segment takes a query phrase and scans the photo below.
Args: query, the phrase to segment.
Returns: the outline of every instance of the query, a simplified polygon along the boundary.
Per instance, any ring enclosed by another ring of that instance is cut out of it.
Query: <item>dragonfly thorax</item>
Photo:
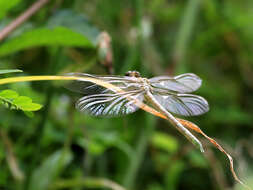
[[[141,86],[143,89],[143,90],[147,92],[147,91],[151,91],[151,87],[149,82],[147,78],[140,78],[140,82]]]

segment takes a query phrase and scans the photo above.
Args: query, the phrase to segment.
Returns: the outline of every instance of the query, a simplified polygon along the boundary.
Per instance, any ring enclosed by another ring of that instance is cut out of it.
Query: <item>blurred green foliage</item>
[[[209,135],[216,138],[236,160],[236,171],[245,182],[252,186],[253,176],[253,132],[253,56],[252,52],[253,30],[253,0],[242,1],[194,0],[183,1],[179,0],[125,0],[121,1],[113,0],[102,1],[98,0],[89,1],[77,0],[69,1],[53,0],[12,33],[0,43],[0,73],[0,77],[40,75],[54,75],[72,72],[80,72],[105,75],[114,69],[114,74],[121,75],[130,70],[138,70],[145,78],[160,75],[175,75],[191,71],[203,79],[203,85],[197,93],[207,99],[210,105],[210,112],[200,117],[187,118],[195,123]],[[209,189],[218,190],[230,188],[235,190],[244,188],[234,184],[225,156],[211,147],[209,143],[202,139],[208,151],[204,156],[199,152],[181,135],[166,122],[142,111],[118,118],[93,118],[78,112],[74,107],[74,103],[80,95],[67,91],[60,82],[35,82],[31,83],[19,83],[0,86],[0,99],[5,98],[9,100],[10,96],[2,96],[8,92],[16,96],[10,101],[22,110],[26,111],[28,107],[22,106],[28,104],[33,108],[42,104],[42,109],[31,118],[19,111],[0,108],[0,189],[70,189],[77,190],[103,187],[119,189],[113,182],[117,183],[128,189],[168,190],[179,189]],[[0,31],[9,23],[30,6],[34,1],[0,0]],[[107,69],[111,66],[102,63],[106,56],[99,57],[99,35],[104,30],[110,35],[113,58],[113,69]],[[11,73],[10,69],[21,69],[24,73]],[[111,181],[104,181],[99,179],[106,179]]]
[[[14,69],[9,69],[5,70],[0,70],[0,74],[14,73],[18,72],[22,72],[22,70]]]

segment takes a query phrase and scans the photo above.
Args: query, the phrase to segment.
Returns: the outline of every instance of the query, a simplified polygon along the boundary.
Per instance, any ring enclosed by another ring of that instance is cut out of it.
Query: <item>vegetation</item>
[[[138,0],[122,1],[110,0],[102,1],[96,0],[90,1],[76,0],[72,1],[54,0],[21,1],[17,0],[8,1],[0,0],[0,80],[19,76],[52,75],[57,76],[72,72],[79,72],[104,75],[111,74],[123,75],[127,70],[138,70],[145,77],[164,75],[174,75],[190,72],[195,73],[203,79],[203,85],[197,93],[208,100],[211,111],[198,117],[184,118],[196,124],[209,136],[215,138],[234,159],[236,173],[244,183],[253,188],[253,150],[251,145],[253,141],[252,125],[253,119],[253,83],[252,44],[253,36],[252,23],[253,17],[252,12],[253,2],[249,0],[242,1],[194,0],[183,1],[149,0]],[[14,82],[7,84],[0,83],[0,189],[40,190],[51,189],[105,189],[124,190],[143,189],[150,190],[199,189],[225,190],[229,188],[236,190],[245,188],[235,182],[229,167],[229,163],[225,155],[216,150],[206,138],[198,136],[204,145],[205,153],[203,154],[190,143],[166,121],[142,110],[129,115],[115,118],[91,117],[77,111],[74,107],[74,103],[81,95],[70,92],[63,87],[63,81]]]

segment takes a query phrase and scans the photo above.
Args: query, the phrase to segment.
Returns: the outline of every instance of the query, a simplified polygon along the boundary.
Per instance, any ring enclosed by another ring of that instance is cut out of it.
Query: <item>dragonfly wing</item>
[[[167,110],[176,114],[186,116],[191,116],[200,115],[208,111],[209,110],[209,106],[208,103],[203,97],[195,95],[189,94],[166,95],[161,95],[155,94],[154,96],[157,101]]]
[[[108,116],[110,117],[123,115],[127,114],[132,113],[138,110],[139,107],[136,106],[135,101],[137,100],[142,102],[144,97],[142,93],[138,92],[123,92],[125,93],[109,94],[111,93],[88,95],[81,98],[80,98],[76,104],[76,108],[85,113],[94,116]]]
[[[154,77],[150,79],[149,80],[152,86],[152,87],[164,90],[168,90],[177,92],[182,93],[187,93],[192,92],[196,90],[201,86],[202,80],[196,75],[192,73],[188,73],[180,75],[174,77],[162,76]]]
[[[128,114],[136,111],[138,108],[135,103],[135,101],[143,101],[144,97],[143,93],[141,88],[137,85],[132,77],[110,76],[99,76],[80,73],[71,73],[66,76],[74,76],[80,78],[80,80],[75,80],[66,85],[66,88],[72,91],[80,93],[86,95],[79,99],[76,104],[76,108],[85,113],[94,116],[107,116],[111,117],[116,116]],[[103,87],[95,83],[90,81],[89,79],[94,79],[103,81],[111,84],[121,89],[123,92],[115,92],[108,88]]]
[[[95,83],[85,79],[86,78],[88,78],[100,80],[114,85],[122,89],[123,90],[127,90],[130,88],[128,87],[135,84],[135,82],[131,77],[111,76],[99,76],[82,73],[69,73],[65,75],[69,76],[80,77],[80,80],[76,80],[69,82],[65,85],[66,88],[74,92],[80,93],[86,95],[98,94],[103,93],[109,92],[110,90],[106,88],[96,84]]]

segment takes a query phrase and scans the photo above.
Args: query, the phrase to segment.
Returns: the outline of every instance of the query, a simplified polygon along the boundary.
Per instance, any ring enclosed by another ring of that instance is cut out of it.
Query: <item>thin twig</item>
[[[19,26],[27,20],[34,14],[42,7],[50,1],[51,0],[39,0],[36,2],[29,8],[24,12],[8,25],[1,31],[0,32],[0,42],[12,32]]]

